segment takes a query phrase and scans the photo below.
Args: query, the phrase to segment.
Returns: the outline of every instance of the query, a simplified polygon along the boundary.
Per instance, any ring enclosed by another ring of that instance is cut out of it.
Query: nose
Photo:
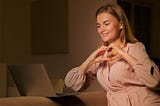
[[[103,24],[99,29],[100,33],[101,32],[105,31],[105,26]]]

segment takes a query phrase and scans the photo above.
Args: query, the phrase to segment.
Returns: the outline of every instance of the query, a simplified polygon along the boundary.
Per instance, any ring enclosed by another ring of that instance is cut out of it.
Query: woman
[[[160,75],[158,67],[154,63],[149,57],[145,49],[144,45],[140,42],[134,37],[125,14],[121,7],[117,5],[111,5],[107,4],[99,8],[96,13],[97,27],[97,31],[103,41],[103,45],[96,50],[78,67],[74,68],[68,72],[65,78],[65,82],[66,86],[71,88],[76,91],[82,90],[89,86],[96,77],[98,81],[105,90],[107,99],[108,106],[160,106],[160,96],[154,93],[151,89],[156,87],[160,81]]]

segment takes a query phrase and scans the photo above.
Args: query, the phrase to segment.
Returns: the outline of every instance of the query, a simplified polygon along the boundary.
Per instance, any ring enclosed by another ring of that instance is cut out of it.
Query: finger
[[[98,57],[100,55],[102,55],[106,52],[107,48],[108,47],[102,46],[99,48],[98,48],[97,53]]]
[[[120,57],[120,55],[115,55],[117,56],[110,57],[110,60],[114,60]]]
[[[104,56],[103,61],[109,61],[114,60],[121,57],[119,56],[121,55],[116,54],[118,55],[116,55],[112,57],[105,57]]]
[[[117,45],[116,45],[113,43],[112,42],[109,46],[109,48],[115,49],[118,48]]]
[[[112,45],[111,43],[109,47],[115,50],[119,53],[123,52],[122,51],[122,48],[119,46],[112,43]]]
[[[102,50],[106,50],[107,48],[107,47],[102,45],[99,49]]]
[[[97,63],[103,62],[103,58],[104,57],[100,56],[96,58],[94,62]]]
[[[112,59],[113,58],[104,57],[106,58],[102,58],[102,61],[111,61]]]

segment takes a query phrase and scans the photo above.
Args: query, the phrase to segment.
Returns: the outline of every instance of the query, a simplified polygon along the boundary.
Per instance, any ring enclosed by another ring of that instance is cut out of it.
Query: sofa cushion
[[[47,97],[31,96],[26,96],[16,97],[0,98],[0,106],[107,106],[107,102],[106,98],[105,94],[106,95],[104,91],[97,91],[95,92],[86,92],[78,94],[66,96],[55,97],[51,97],[45,98]]]
[[[47,98],[43,97],[36,97],[25,96],[21,97],[14,97],[4,98],[0,98],[0,106],[60,106],[58,105],[57,104],[57,103]]]

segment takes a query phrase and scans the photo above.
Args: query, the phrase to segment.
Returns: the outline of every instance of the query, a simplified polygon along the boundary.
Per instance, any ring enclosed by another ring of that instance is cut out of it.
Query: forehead
[[[118,19],[114,16],[112,14],[105,12],[103,12],[97,15],[97,22],[110,21],[118,21]]]

